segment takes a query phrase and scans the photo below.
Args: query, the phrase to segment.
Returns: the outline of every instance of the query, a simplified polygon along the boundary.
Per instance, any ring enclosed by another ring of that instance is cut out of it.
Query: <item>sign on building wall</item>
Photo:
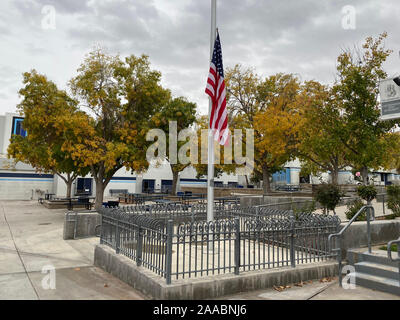
[[[381,109],[381,120],[390,120],[400,118],[400,87],[396,85],[392,78],[380,81],[380,87]]]

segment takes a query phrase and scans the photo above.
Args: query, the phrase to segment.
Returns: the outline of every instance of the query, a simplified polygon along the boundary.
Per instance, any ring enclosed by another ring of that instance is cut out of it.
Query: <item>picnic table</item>
[[[76,205],[81,205],[83,204],[87,210],[91,210],[91,209],[94,204],[93,202],[90,202],[90,200],[94,200],[95,198],[96,197],[83,196],[85,197],[79,196],[75,197],[68,197],[60,199],[60,200],[64,200],[68,201],[68,210],[73,210],[73,206]]]
[[[239,201],[239,197],[216,197],[218,198],[214,198],[214,202],[218,203],[220,206],[221,204],[223,205],[231,203],[237,203]]]
[[[283,186],[278,186],[277,185],[276,190],[282,191],[286,191],[290,192],[299,191],[300,189],[300,187],[296,185],[285,185]]]
[[[154,202],[157,203],[161,203],[166,204],[177,203],[172,201],[171,200],[165,199],[155,199]]]
[[[45,199],[43,200],[52,200],[52,199],[55,194],[53,193],[45,193]]]

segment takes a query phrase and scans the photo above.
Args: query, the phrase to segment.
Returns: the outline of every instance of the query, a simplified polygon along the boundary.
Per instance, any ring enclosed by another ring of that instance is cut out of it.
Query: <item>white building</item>
[[[13,159],[7,159],[7,149],[12,134],[27,135],[21,125],[23,117],[12,113],[7,113],[4,115],[0,115],[0,199],[15,200],[21,200],[36,199],[43,196],[46,193],[52,193],[59,197],[64,197],[66,194],[66,185],[64,181],[56,175],[50,174],[42,174],[37,172],[29,165],[20,162],[16,164]],[[106,188],[104,194],[105,198],[111,196],[113,190],[126,190],[131,193],[141,193],[147,190],[158,190],[162,191],[172,187],[172,172],[168,163],[165,163],[157,167],[151,166],[149,170],[145,173],[140,175],[133,174],[124,168],[120,169],[114,176]],[[196,171],[191,167],[187,167],[180,175],[179,183],[178,187],[206,187],[206,179],[196,179]],[[90,174],[89,176],[77,178],[73,185],[72,190],[74,196],[85,191],[95,195],[95,183]],[[235,186],[242,184],[244,180],[241,176],[223,174],[220,178],[215,179],[216,185]]]
[[[64,197],[66,193],[66,185],[60,177],[49,173],[43,174],[37,172],[29,165],[22,163],[17,163],[12,159],[7,159],[7,149],[12,134],[27,135],[21,125],[24,117],[11,113],[0,115],[0,199],[19,200],[37,199],[47,193],[52,193],[59,197]],[[141,193],[150,190],[157,190],[162,191],[172,187],[172,172],[167,162],[157,167],[151,166],[147,172],[141,175],[133,174],[124,168],[120,169],[114,176],[106,188],[103,196],[108,197],[112,195],[112,191],[123,190],[132,193]],[[323,182],[330,182],[330,173],[324,173],[319,177],[312,176],[306,177],[300,177],[301,163],[297,159],[287,163],[282,171],[272,175],[272,185],[298,185],[302,182],[317,184]],[[195,169],[189,166],[180,175],[178,188],[183,187],[206,187],[206,179],[197,179]],[[83,192],[95,195],[95,180],[89,175],[77,178],[73,185],[72,191],[74,196]],[[383,185],[393,183],[400,183],[400,176],[394,171],[381,171],[370,174],[370,179],[377,185]],[[246,185],[246,180],[244,176],[222,174],[220,178],[215,179],[216,186],[229,186],[234,187]],[[357,183],[350,168],[339,173],[339,184],[353,184]]]

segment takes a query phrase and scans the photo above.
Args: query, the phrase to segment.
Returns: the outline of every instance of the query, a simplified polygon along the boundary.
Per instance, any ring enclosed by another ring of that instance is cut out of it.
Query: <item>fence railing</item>
[[[286,266],[294,267],[299,264],[321,261],[335,257],[329,249],[328,235],[337,232],[340,221],[337,217],[311,214],[295,214],[291,211],[262,208],[252,210],[226,206],[216,211],[215,220],[211,222],[205,221],[205,215],[200,219],[181,222],[186,211],[179,212],[176,208],[168,218],[166,211],[152,211],[152,214],[118,208],[103,208],[101,212],[102,216],[102,224],[100,242],[114,249],[117,253],[122,254],[136,262],[138,266],[144,266],[164,278],[169,285],[173,279],[178,279],[226,273],[239,273],[245,271],[274,268]],[[198,206],[198,214],[203,215],[206,210]],[[191,214],[197,209],[192,207]]]

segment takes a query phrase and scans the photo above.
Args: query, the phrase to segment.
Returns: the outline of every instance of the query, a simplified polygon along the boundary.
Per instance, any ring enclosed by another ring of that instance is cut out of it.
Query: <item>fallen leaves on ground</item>
[[[108,284],[104,284],[104,287],[108,287]]]
[[[80,268],[75,268],[74,270],[76,271],[80,271]]]
[[[325,277],[321,279],[320,282],[323,283],[330,282],[336,279],[337,278],[331,277]]]
[[[291,286],[273,286],[273,287],[276,291],[280,292],[286,289],[291,288]]]

